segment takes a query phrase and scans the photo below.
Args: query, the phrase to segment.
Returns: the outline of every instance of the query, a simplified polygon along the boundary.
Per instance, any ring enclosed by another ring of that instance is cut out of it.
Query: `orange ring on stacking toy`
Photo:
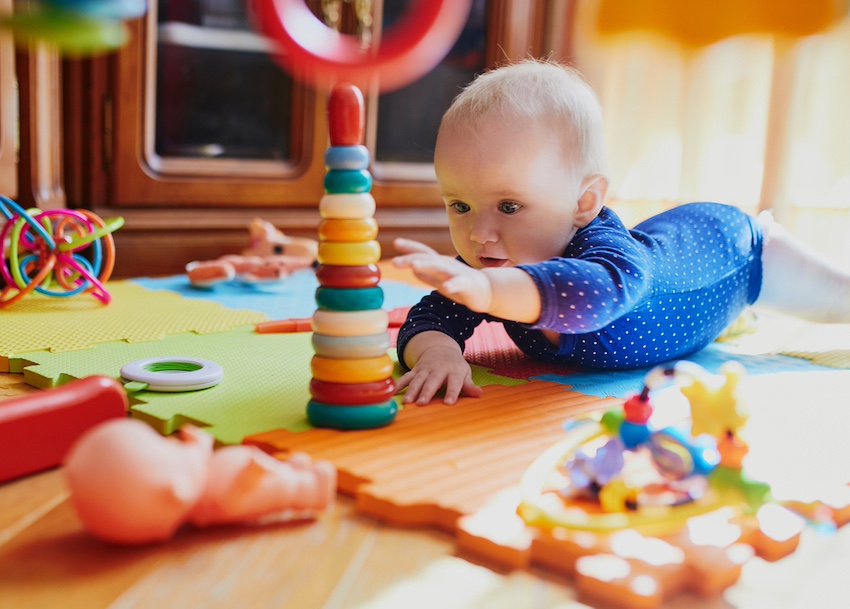
[[[339,359],[327,358],[315,355],[311,358],[311,369],[312,377],[317,380],[334,383],[349,384],[371,383],[392,377],[394,364],[391,358],[387,354],[372,358],[346,359]]]
[[[375,80],[382,91],[398,89],[420,78],[432,70],[451,49],[464,27],[471,8],[472,0],[416,0],[399,19],[396,25],[382,32],[380,45],[374,53],[363,53],[359,37],[340,34],[324,25],[311,11],[304,0],[256,0],[253,4],[258,26],[264,34],[278,44],[282,52],[274,54],[273,58],[288,72],[297,78],[318,87],[327,87],[335,81],[347,81],[367,90]]]
[[[378,262],[381,256],[381,247],[378,241],[373,240],[362,242],[336,242],[324,241],[319,243],[317,257],[319,264],[334,266],[364,266]]]
[[[378,234],[378,228],[377,221],[371,217],[365,217],[361,218],[335,219],[331,218],[323,219],[318,226],[318,235],[320,240],[335,242],[360,242],[374,240]]]
[[[389,324],[389,315],[384,309],[374,309],[363,311],[351,311],[343,312],[320,310],[314,312],[311,322],[312,328],[315,333],[331,336],[362,336],[376,334],[387,331]]]

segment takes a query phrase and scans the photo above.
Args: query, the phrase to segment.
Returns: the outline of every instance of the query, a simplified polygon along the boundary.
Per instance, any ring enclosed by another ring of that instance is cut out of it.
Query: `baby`
[[[644,367],[690,355],[713,341],[748,305],[755,304],[820,322],[850,323],[850,275],[809,253],[766,213],[756,219],[731,206],[713,203],[694,203],[674,208],[628,230],[614,212],[604,206],[607,189],[602,112],[594,92],[576,71],[551,61],[527,60],[479,75],[456,99],[443,117],[435,149],[435,168],[457,257],[441,256],[422,243],[398,238],[395,265],[408,268],[436,290],[413,307],[397,338],[399,360],[408,371],[397,381],[407,403],[427,404],[445,386],[444,403],[454,403],[459,395],[480,396],[462,352],[466,341],[483,320],[501,321],[517,347],[537,360],[610,370]]]

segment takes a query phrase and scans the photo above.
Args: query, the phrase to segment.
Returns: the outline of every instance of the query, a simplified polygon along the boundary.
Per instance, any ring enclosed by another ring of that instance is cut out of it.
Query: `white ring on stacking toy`
[[[322,218],[350,219],[359,218],[365,218],[374,216],[376,205],[374,197],[369,193],[357,193],[355,194],[327,194],[322,197],[319,204],[319,210]]]
[[[312,345],[316,355],[329,358],[371,358],[386,354],[390,346],[390,336],[386,331],[370,335],[350,336],[330,336],[316,333],[312,333]]]
[[[224,373],[223,368],[217,363],[207,360],[191,358],[171,357],[158,357],[139,360],[124,365],[120,371],[120,376],[127,380],[139,382],[147,384],[147,390],[161,392],[175,392],[190,391],[208,388],[218,384],[223,379]]]
[[[342,312],[338,311],[316,310],[312,318],[312,328],[315,333],[331,336],[363,336],[376,334],[387,331],[389,324],[389,315],[384,309],[374,309],[363,311],[350,311]]]

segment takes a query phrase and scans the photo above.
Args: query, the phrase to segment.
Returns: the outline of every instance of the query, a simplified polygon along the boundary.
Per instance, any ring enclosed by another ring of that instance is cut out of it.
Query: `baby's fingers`
[[[468,367],[461,372],[455,373],[449,376],[446,383],[446,390],[443,402],[450,405],[456,403],[458,398],[462,394],[468,397],[479,397],[483,392],[480,386],[475,385],[471,378],[471,372]]]
[[[453,268],[451,265],[447,265],[441,257],[419,254],[411,254],[404,256],[395,258],[393,261],[396,266],[400,268],[410,268],[418,279],[435,288],[440,289],[443,283],[454,275]]]
[[[442,387],[443,381],[439,376],[426,371],[412,371],[410,379],[405,381],[407,389],[402,400],[405,404],[414,402],[418,405],[423,406],[429,404],[438,390]]]

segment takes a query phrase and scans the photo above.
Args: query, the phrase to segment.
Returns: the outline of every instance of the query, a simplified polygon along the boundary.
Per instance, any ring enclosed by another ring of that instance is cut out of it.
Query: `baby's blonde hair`
[[[597,95],[576,69],[545,59],[527,59],[488,71],[480,75],[457,96],[442,118],[440,131],[454,127],[476,129],[485,117],[496,114],[507,120],[523,120],[540,121],[560,135],[567,159],[580,179],[605,170],[604,128],[601,109]]]

